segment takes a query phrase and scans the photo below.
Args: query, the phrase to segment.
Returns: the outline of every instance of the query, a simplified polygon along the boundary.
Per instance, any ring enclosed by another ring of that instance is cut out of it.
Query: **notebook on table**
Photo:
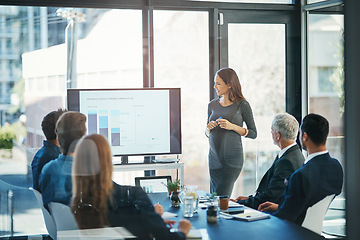
[[[233,219],[238,220],[249,221],[247,222],[258,220],[270,218],[270,214],[269,214],[255,210],[251,209],[245,209],[244,213],[236,214],[232,215],[233,217]]]
[[[270,218],[270,215],[266,213],[261,212],[256,210],[250,209],[245,209],[243,213],[233,214],[229,214],[225,212],[220,212],[220,214],[223,218],[230,219],[245,221],[249,222],[258,220]]]

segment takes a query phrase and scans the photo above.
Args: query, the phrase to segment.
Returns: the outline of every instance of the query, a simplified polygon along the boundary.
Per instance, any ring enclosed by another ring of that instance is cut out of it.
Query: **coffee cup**
[[[229,202],[229,197],[226,195],[222,196],[220,196],[220,210],[228,210]]]

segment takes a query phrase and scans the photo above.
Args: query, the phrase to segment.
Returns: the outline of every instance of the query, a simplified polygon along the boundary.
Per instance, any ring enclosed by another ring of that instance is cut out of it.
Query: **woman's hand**
[[[227,120],[225,119],[217,119],[216,121],[220,128],[228,130],[233,130],[233,128],[234,124],[233,124]]]
[[[186,235],[188,234],[191,228],[192,224],[191,225],[190,221],[183,219],[181,220],[180,220],[178,229]]]
[[[208,125],[207,124],[207,129],[212,130],[219,125],[218,124],[216,121],[210,121]]]

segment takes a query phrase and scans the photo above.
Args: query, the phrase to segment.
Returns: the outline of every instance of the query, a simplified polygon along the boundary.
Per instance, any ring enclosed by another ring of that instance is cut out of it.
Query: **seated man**
[[[33,188],[40,191],[39,182],[39,176],[44,165],[50,161],[57,158],[61,154],[59,144],[56,138],[55,125],[59,117],[63,114],[64,110],[58,109],[57,111],[53,111],[47,114],[43,119],[41,124],[42,130],[47,140],[43,140],[43,147],[39,149],[35,155],[31,164],[32,169],[33,181]]]
[[[86,132],[86,116],[77,112],[66,112],[60,116],[56,124],[57,139],[59,143],[62,154],[56,159],[51,161],[43,167],[40,176],[40,190],[42,194],[43,202],[45,207],[50,202],[59,202],[68,205],[70,202],[72,195],[72,184],[71,177],[73,157],[73,153],[77,142]]]
[[[271,130],[273,142],[281,149],[275,159],[272,165],[262,178],[254,196],[244,197],[244,195],[232,200],[250,207],[256,209],[258,208],[259,204],[269,201],[276,203],[280,200],[285,188],[285,184],[284,181],[287,181],[293,173],[296,170],[302,166],[304,162],[304,157],[299,147],[296,143],[296,139],[298,131],[298,122],[293,116],[287,113],[277,114],[272,123]]]
[[[343,182],[343,170],[338,160],[331,158],[326,148],[326,141],[329,131],[329,122],[323,117],[316,114],[310,114],[305,116],[300,127],[300,138],[303,149],[307,150],[309,154],[305,162],[305,165],[293,173],[286,188],[283,196],[279,204],[268,202],[261,204],[258,209],[261,211],[274,212],[274,215],[280,218],[289,220],[297,224],[301,225],[305,217],[307,209],[315,204],[327,196],[334,194],[338,195],[341,191]]]

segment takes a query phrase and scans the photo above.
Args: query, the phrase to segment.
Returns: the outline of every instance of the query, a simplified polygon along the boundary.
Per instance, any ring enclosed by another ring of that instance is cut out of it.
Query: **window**
[[[9,42],[2,41],[2,50],[10,49],[13,58],[5,59],[7,65],[13,66],[9,72],[16,81],[23,77],[25,81],[25,89],[24,96],[26,120],[24,129],[24,122],[19,120],[18,115],[6,115],[4,110],[0,110],[1,124],[15,122],[18,130],[17,146],[13,150],[15,161],[10,157],[1,156],[3,165],[0,179],[6,179],[7,183],[22,182],[26,187],[14,191],[15,200],[14,223],[16,235],[36,235],[47,232],[42,220],[33,221],[34,217],[41,219],[41,213],[35,202],[31,202],[34,196],[27,188],[31,183],[28,179],[30,173],[28,170],[34,154],[41,145],[44,138],[40,125],[43,116],[50,111],[65,106],[67,79],[67,48],[65,44],[65,29],[69,21],[57,15],[57,7],[44,8],[19,6],[11,7],[11,11],[1,11],[10,7],[0,6],[0,13],[9,16],[6,20],[10,35]],[[181,160],[186,163],[186,184],[198,185],[199,189],[208,190],[209,178],[207,167],[208,141],[204,133],[207,115],[207,106],[213,77],[209,73],[209,62],[213,61],[214,48],[209,50],[209,39],[214,38],[209,33],[215,29],[209,30],[209,8],[192,8],[188,10],[173,9],[161,10],[155,7],[153,12],[154,68],[154,87],[180,87],[182,92],[182,120],[183,152]],[[143,5],[129,9],[117,2],[119,9],[76,8],[76,11],[86,14],[86,22],[78,22],[77,62],[76,87],[83,88],[139,88],[143,86],[143,54],[149,49],[143,49]],[[268,57],[260,59],[262,63],[256,62],[251,65],[252,53],[243,54],[241,60],[234,50],[229,57],[229,66],[239,69],[245,65],[259,67],[264,71],[241,69],[245,86],[248,90],[244,93],[252,104],[258,122],[265,122],[258,130],[270,137],[269,118],[276,112],[285,110],[285,72],[284,65],[286,28],[284,24],[270,24],[265,23],[258,24],[232,25],[230,31],[230,48],[238,50],[248,47],[255,51],[261,43],[260,49],[265,49]],[[259,157],[260,162],[250,162],[250,168],[252,172],[244,177],[247,194],[256,187],[255,178],[260,178],[268,165],[268,155],[274,153],[275,146],[266,138],[266,145],[270,145],[270,149],[261,149],[259,155],[253,152],[264,142],[255,142],[256,146],[245,147],[254,151],[248,153],[249,158]],[[293,0],[239,0],[232,3],[276,3],[289,5],[293,4]],[[261,81],[265,93],[258,99],[251,82],[255,78]],[[0,85],[1,98],[5,99],[3,93],[11,94],[9,81]],[[265,100],[270,100],[273,107],[267,108],[260,104]],[[129,174],[126,183],[133,184],[134,175]],[[4,226],[1,233],[8,234],[9,230]],[[272,46],[266,39],[276,39]],[[282,6],[281,11],[292,6]],[[250,36],[241,35],[245,30]],[[249,36],[255,40],[248,43]],[[254,172],[255,167],[259,169],[259,173]],[[279,98],[271,98],[272,93]],[[239,47],[238,39],[243,45]],[[22,114],[24,109],[18,109]],[[267,76],[261,79],[262,74]]]
[[[257,3],[259,4],[264,3],[281,4],[293,4],[294,1],[292,0],[192,0],[195,1],[206,1],[223,2],[229,2],[246,3]]]
[[[343,24],[343,16],[339,15],[325,15],[309,14],[309,44],[308,48],[309,76],[309,97],[310,107],[309,112],[319,113],[328,119],[330,123],[330,132],[329,136],[338,139],[337,141],[343,141],[343,112],[344,104],[343,81]],[[342,159],[343,150],[339,150],[340,158]],[[334,144],[339,146],[342,144]]]
[[[6,81],[0,83],[0,101],[7,109],[1,108],[0,113],[0,126],[4,126],[6,122],[17,130],[17,145],[12,151],[14,162],[11,155],[4,155],[0,148],[0,158],[3,164],[0,179],[3,180],[4,175],[11,174],[10,178],[6,178],[6,183],[17,185],[21,181],[25,187],[13,191],[15,201],[14,216],[15,235],[37,234],[46,233],[46,229],[36,202],[32,202],[34,195],[27,190],[28,185],[32,185],[31,178],[30,164],[37,149],[43,145],[44,136],[41,129],[42,118],[49,112],[65,106],[66,88],[66,65],[67,49],[65,43],[65,31],[68,21],[57,15],[58,8],[46,8],[44,12],[40,7],[12,7],[12,11],[8,11],[8,7],[0,6],[0,16],[10,15],[4,23],[12,34],[8,34],[6,40],[1,40],[2,46],[7,54],[2,54],[1,66],[7,66],[5,72],[1,70],[2,78]],[[143,81],[142,11],[137,10],[95,9],[75,9],[86,14],[86,21],[79,23],[79,39],[77,43],[77,88],[135,88],[142,87]],[[10,98],[14,81],[18,81],[21,77],[25,79],[25,93],[20,93],[24,100],[24,109],[18,109],[20,113],[25,113],[27,117],[25,127],[16,114],[10,115],[6,114],[10,107]],[[1,225],[10,216],[6,214],[0,214],[0,224],[1,234],[8,235],[10,230],[8,226]],[[0,204],[1,209],[7,209],[7,205],[1,199]],[[40,221],[33,221],[34,216],[38,217]],[[133,184],[133,175],[128,177]],[[31,214],[21,214],[27,211]],[[43,22],[44,17],[48,20]]]
[[[7,39],[6,42],[6,47],[8,52],[10,53],[12,48],[12,43],[11,39]]]
[[[344,28],[342,15],[315,14],[309,14],[309,23],[308,27],[309,31],[308,54],[308,71],[309,75],[308,79],[309,107],[308,112],[322,115],[329,121],[330,127],[329,136],[327,140],[327,148],[331,156],[339,160],[345,170],[344,161],[344,125],[343,121],[344,107],[344,97],[343,84],[344,80],[343,39],[343,30]],[[342,193],[334,199],[334,203],[337,207],[337,211],[329,209],[324,221],[323,232],[335,234],[339,236],[345,235],[345,210],[344,192],[344,187]]]
[[[209,174],[207,168],[208,140],[205,135],[205,131],[207,115],[207,105],[209,101],[209,64],[209,50],[208,12],[169,11],[154,11],[154,43],[155,87],[181,87],[182,137],[182,152],[181,159],[185,164],[185,185],[198,185],[200,189],[209,190]]]
[[[271,165],[279,149],[273,143],[270,132],[271,125],[273,117],[278,113],[285,112],[285,24],[229,24],[229,48],[228,52],[229,56],[229,66],[237,71],[242,87],[243,94],[249,102],[253,112],[258,134],[255,140],[243,138],[244,158],[244,166],[241,174],[235,185],[233,192],[233,196],[237,196],[241,195],[246,196],[254,193],[263,175]]]
[[[334,67],[319,67],[318,70],[318,84],[319,92],[332,93],[336,91],[335,88],[334,84],[335,83],[331,82],[331,77],[334,73],[336,70],[336,68]]]

